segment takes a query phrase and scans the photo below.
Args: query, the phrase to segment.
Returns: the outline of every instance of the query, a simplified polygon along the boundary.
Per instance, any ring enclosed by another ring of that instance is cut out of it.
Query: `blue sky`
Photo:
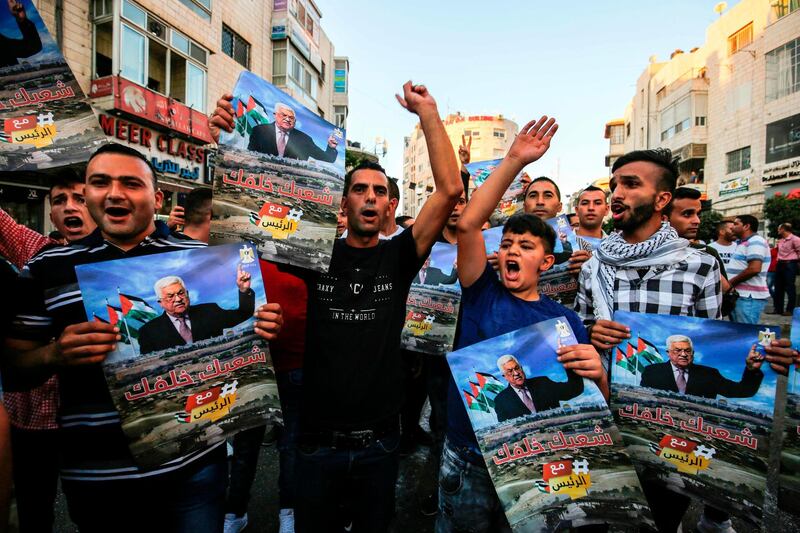
[[[556,360],[557,334],[556,324],[561,321],[569,330],[569,337],[561,338],[564,345],[576,344],[577,342],[566,319],[558,318],[537,323],[516,331],[463,348],[446,356],[456,383],[460,390],[472,391],[468,381],[478,382],[475,371],[492,374],[505,387],[508,383],[498,369],[497,360],[501,355],[510,354],[516,357],[528,378],[539,376],[547,376],[554,381],[563,382],[567,380],[563,366]],[[590,382],[585,380],[584,392],[569,403],[573,404],[605,402],[599,390]],[[466,409],[475,430],[497,423],[495,413],[487,414],[479,411]],[[466,400],[462,392],[461,399],[466,408]]]
[[[22,3],[26,10],[27,17],[32,21],[39,31],[42,44],[42,51],[30,57],[24,59],[28,62],[50,60],[60,56],[60,52],[55,42],[49,34],[44,24],[32,4],[30,0],[22,0]],[[22,36],[15,18],[14,19],[5,1],[0,4],[0,34],[12,39],[20,39]]]
[[[240,244],[231,244],[205,248],[165,253],[158,256],[147,256],[82,265],[76,268],[87,314],[91,318],[93,313],[107,320],[106,298],[112,306],[119,308],[120,304],[117,291],[145,299],[149,305],[159,313],[163,312],[155,297],[153,286],[159,278],[170,275],[176,275],[182,278],[189,291],[191,304],[215,303],[224,308],[233,309],[238,307],[238,290],[236,284],[236,271],[240,258],[239,254]],[[261,274],[255,261],[246,269],[251,275],[251,286],[256,292],[256,307],[266,302]]]
[[[270,123],[274,122],[274,106],[278,101],[288,104],[295,110],[296,120],[295,128],[311,136],[320,149],[326,149],[328,136],[336,129],[334,125],[329,123],[310,111],[299,102],[290,96],[252,74],[248,72],[243,72],[236,85],[233,92],[234,96],[241,99],[246,105],[248,96],[251,95],[264,105],[268,113],[267,117]],[[343,168],[344,163],[345,145],[341,141],[337,148],[338,158],[333,164]],[[235,132],[230,134],[223,133],[224,138],[243,138]],[[245,147],[249,136],[245,137],[241,144]],[[342,133],[346,135],[343,129]]]
[[[436,2],[415,0],[376,3],[363,0],[316,0],[323,14],[322,27],[335,45],[336,54],[350,56],[348,136],[372,149],[376,135],[388,139],[389,152],[382,162],[392,177],[402,177],[403,137],[411,133],[417,118],[400,108],[393,96],[407,79],[424,83],[438,101],[441,114],[458,111],[468,114],[501,113],[522,125],[543,114],[554,115],[561,125],[549,153],[532,166],[537,174],[556,176],[566,194],[608,173],[603,163],[609,144],[603,137],[604,123],[621,117],[635,90],[635,84],[652,54],[664,61],[675,48],[686,50],[704,44],[705,28],[719,16],[712,10],[717,0],[630,0],[572,3],[533,1],[481,2],[466,0],[459,2]],[[729,0],[729,8],[738,2]]]
[[[765,326],[742,324],[723,321],[686,317],[637,313],[616,312],[614,320],[629,326],[634,347],[639,336],[655,345],[666,362],[668,358],[665,342],[670,335],[677,334],[685,335],[692,339],[695,352],[693,362],[718,369],[723,376],[734,381],[740,381],[745,365],[745,359],[752,345],[758,342],[758,332],[765,329]],[[727,401],[772,414],[773,410],[777,377],[766,362],[761,368],[764,373],[764,378],[757,394],[752,398],[732,398]],[[615,366],[612,372],[613,380],[622,379],[626,372]],[[780,327],[770,327],[771,331],[780,335]]]

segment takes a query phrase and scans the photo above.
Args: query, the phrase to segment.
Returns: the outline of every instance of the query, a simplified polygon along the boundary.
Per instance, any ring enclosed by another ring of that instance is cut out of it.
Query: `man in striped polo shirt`
[[[771,261],[770,248],[765,239],[757,233],[759,225],[758,219],[751,215],[740,215],[735,218],[732,229],[734,234],[738,239],[735,250],[727,268],[731,288],[736,290],[739,296],[731,316],[732,321],[742,323],[757,324],[769,298],[766,276]]]
[[[222,530],[227,469],[223,441],[146,471],[136,466],[128,449],[119,418],[111,400],[100,363],[120,339],[119,330],[111,325],[87,320],[75,273],[75,265],[205,246],[200,242],[173,238],[165,225],[154,225],[154,212],[161,207],[163,194],[157,187],[156,173],[147,159],[135,150],[119,144],[107,144],[96,151],[88,161],[84,198],[99,229],[71,246],[51,249],[32,259],[22,271],[15,301],[16,311],[7,343],[7,363],[21,379],[29,379],[34,385],[57,373],[61,387],[61,403],[59,411],[60,440],[53,445],[60,457],[62,483],[72,519],[82,532],[146,530],[208,532]],[[283,320],[278,304],[268,304],[256,310],[256,332],[266,339],[275,338]]]

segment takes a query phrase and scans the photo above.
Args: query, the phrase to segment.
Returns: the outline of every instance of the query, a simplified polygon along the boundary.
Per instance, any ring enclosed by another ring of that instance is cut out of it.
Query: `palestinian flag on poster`
[[[138,297],[124,294],[120,292],[119,296],[121,307],[121,311],[126,320],[136,320],[144,324],[157,317],[158,313],[153,308],[148,305],[146,301]]]
[[[474,396],[466,391],[461,391],[464,393],[468,408],[473,410],[482,411],[487,413],[491,412],[483,397],[483,395]]]
[[[248,96],[247,103],[237,98],[234,102],[235,120],[234,118],[236,132],[242,135],[250,135],[254,127],[260,125],[269,123],[267,118],[268,114],[263,104],[251,96]]]
[[[633,374],[639,374],[643,368],[652,364],[663,362],[663,358],[654,345],[645,339],[638,337],[635,348],[630,341],[626,343],[626,352],[622,351],[618,345],[615,349],[615,364]]]
[[[491,374],[488,373],[476,372],[476,375],[480,388],[488,393],[497,394],[505,388],[499,380]]]
[[[134,338],[138,338],[138,330],[130,327],[125,324],[120,324],[120,316],[122,313],[121,309],[115,307],[108,304],[106,304],[107,310],[109,317],[109,321],[99,316],[93,315],[94,321],[101,323],[110,324],[116,326],[120,329],[119,333],[121,337],[120,342],[124,344],[131,344],[130,337]]]

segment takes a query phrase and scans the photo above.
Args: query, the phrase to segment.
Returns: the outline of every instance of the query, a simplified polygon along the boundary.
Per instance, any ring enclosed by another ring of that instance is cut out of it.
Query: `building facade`
[[[471,139],[471,161],[475,162],[503,158],[518,132],[518,124],[502,115],[479,115],[467,116],[457,113],[448,115],[443,121],[449,138],[454,149],[455,156],[458,157],[458,148],[461,144],[463,136]],[[414,217],[434,189],[434,185],[425,138],[418,124],[410,136],[404,137],[403,172],[403,214]],[[470,184],[471,190],[475,186]]]
[[[334,46],[319,25],[323,15],[312,0],[274,0],[259,2],[240,0],[32,0],[97,113],[102,128],[110,138],[143,152],[159,171],[159,180],[166,197],[160,215],[166,215],[193,187],[211,185],[210,161],[214,151],[206,120],[221,95],[232,90],[241,71],[248,70],[269,81],[330,122],[346,128],[349,59],[335,56]],[[46,177],[15,177],[14,183],[0,183],[0,203],[20,221],[39,231],[49,231]]]
[[[765,197],[800,186],[800,26],[800,4],[794,0],[780,0],[770,3],[757,0],[744,0],[720,16],[707,30],[703,45],[688,52],[676,50],[668,62],[659,62],[653,58],[638,80],[635,94],[625,111],[623,121],[623,153],[636,149],[663,147],[672,150],[681,172],[680,183],[699,188],[712,202],[713,208],[729,216],[745,213],[761,216]],[[619,154],[619,145],[610,139],[608,167]],[[606,128],[617,128],[618,122],[611,122]]]

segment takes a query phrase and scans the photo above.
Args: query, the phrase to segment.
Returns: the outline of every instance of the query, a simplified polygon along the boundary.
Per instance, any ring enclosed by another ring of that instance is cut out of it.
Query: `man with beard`
[[[712,247],[716,250],[721,258],[724,265],[728,265],[732,257],[736,247],[736,238],[733,232],[733,221],[729,220],[723,220],[718,223],[716,227],[716,233],[717,239],[708,245]]]
[[[615,228],[620,231],[606,238],[580,273],[576,310],[589,329],[592,343],[597,349],[606,351],[605,367],[609,367],[608,351],[621,342],[630,338],[630,327],[611,320],[616,310],[711,318],[720,318],[721,296],[719,266],[713,257],[693,248],[662,218],[663,212],[672,199],[679,172],[668,149],[632,151],[619,158],[613,166],[611,208]],[[659,531],[676,531],[691,499],[650,483],[642,483]],[[788,340],[780,340],[766,348],[766,359],[776,371],[785,373],[794,353]],[[702,532],[716,527],[718,531],[727,531],[731,527],[728,514],[707,506],[698,526]]]

